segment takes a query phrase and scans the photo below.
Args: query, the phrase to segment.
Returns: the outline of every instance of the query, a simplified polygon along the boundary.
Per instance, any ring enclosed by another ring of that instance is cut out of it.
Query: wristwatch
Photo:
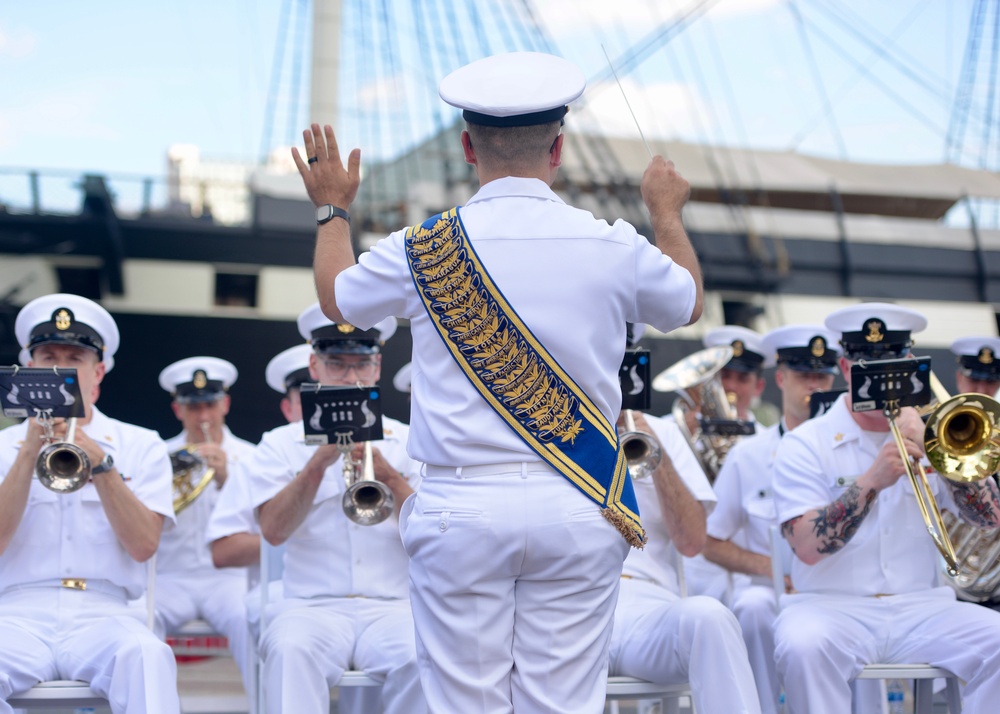
[[[345,210],[330,204],[324,204],[316,208],[316,217],[318,225],[322,225],[337,217],[344,219],[350,225],[350,214]]]
[[[114,466],[114,460],[110,454],[106,454],[100,463],[95,466],[91,470],[91,475],[97,475],[110,471]]]

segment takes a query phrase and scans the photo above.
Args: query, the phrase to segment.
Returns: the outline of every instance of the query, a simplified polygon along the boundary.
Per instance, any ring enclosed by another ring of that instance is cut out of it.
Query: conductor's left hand
[[[346,170],[342,162],[334,131],[330,125],[325,125],[322,129],[315,123],[303,133],[305,148],[305,159],[296,148],[292,147],[292,155],[303,181],[310,200],[317,206],[328,204],[347,210],[356,196],[360,181],[360,149],[354,148],[349,155]],[[310,161],[314,156],[316,161]]]

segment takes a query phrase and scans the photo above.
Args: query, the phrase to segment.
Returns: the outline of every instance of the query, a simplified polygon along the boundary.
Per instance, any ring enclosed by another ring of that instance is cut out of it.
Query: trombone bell
[[[1000,469],[1000,402],[979,394],[960,394],[945,401],[937,407],[927,420],[924,438],[925,450],[929,461],[940,474],[949,480],[960,483],[971,483],[985,479]]]

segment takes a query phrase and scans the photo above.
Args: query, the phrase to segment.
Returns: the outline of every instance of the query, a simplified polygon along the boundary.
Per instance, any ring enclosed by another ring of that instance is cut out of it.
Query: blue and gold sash
[[[494,284],[469,241],[456,208],[433,217],[408,231],[404,242],[414,284],[431,319],[459,367],[497,414],[543,459],[601,507],[602,513],[635,548],[646,543],[633,488],[615,428],[540,344]]]

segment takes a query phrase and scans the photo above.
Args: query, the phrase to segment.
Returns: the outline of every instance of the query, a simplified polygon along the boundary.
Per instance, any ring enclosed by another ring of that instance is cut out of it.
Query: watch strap
[[[326,217],[317,219],[317,224],[322,225],[338,217],[344,219],[349,225],[351,220],[349,212],[346,210],[330,204],[324,204],[321,209],[326,208],[328,214]]]

